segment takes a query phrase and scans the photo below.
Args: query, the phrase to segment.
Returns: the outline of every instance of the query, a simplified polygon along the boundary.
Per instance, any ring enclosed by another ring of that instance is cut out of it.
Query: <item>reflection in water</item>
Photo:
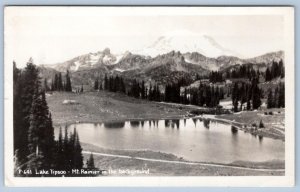
[[[231,127],[231,131],[233,135],[236,135],[238,131],[238,128],[232,125]]]
[[[106,122],[105,124],[104,122],[104,127],[107,128],[123,128],[125,124],[125,122]]]
[[[174,119],[176,120],[172,120],[176,126],[177,129],[179,129],[179,119]]]
[[[139,121],[130,121],[131,128],[132,127],[139,127]]]
[[[263,138],[263,136],[258,136],[260,144],[261,142],[262,144]]]
[[[153,126],[155,127],[156,126],[155,121],[156,120],[152,120]]]
[[[209,162],[228,163],[239,160],[248,161],[265,161],[273,159],[284,160],[284,143],[279,140],[275,140],[268,138],[256,137],[243,131],[237,130],[229,124],[224,124],[203,118],[202,123],[195,119],[189,118],[188,119],[156,120],[149,120],[145,121],[137,120],[121,122],[112,122],[99,125],[86,123],[76,124],[78,133],[82,142],[105,148],[143,150],[148,149],[154,151],[160,151],[174,154],[187,160]],[[59,132],[59,127],[55,127],[55,137],[58,138]],[[72,132],[75,125],[69,125],[68,133]],[[177,130],[171,129],[171,127],[177,127]],[[123,128],[121,129],[112,129],[114,128]],[[142,129],[135,127],[143,127]],[[205,127],[210,129],[205,129]]]
[[[165,127],[170,127],[170,120],[168,120],[166,119],[164,123],[165,123]]]
[[[144,127],[144,125],[145,121],[141,121],[141,126]]]
[[[196,128],[196,125],[197,119],[194,118],[192,119],[193,121]]]
[[[209,129],[210,121],[209,119],[203,119],[203,124],[205,128]]]

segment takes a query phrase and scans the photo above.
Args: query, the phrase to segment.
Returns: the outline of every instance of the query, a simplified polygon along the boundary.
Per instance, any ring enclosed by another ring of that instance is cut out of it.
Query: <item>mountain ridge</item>
[[[106,66],[114,66],[117,68],[124,70],[130,70],[139,68],[148,67],[148,63],[158,63],[154,60],[166,60],[167,57],[179,57],[187,63],[198,65],[207,70],[218,70],[223,69],[232,65],[250,63],[258,64],[259,63],[265,63],[267,64],[274,60],[279,61],[277,60],[284,59],[284,52],[280,50],[280,51],[271,52],[263,54],[256,57],[244,59],[234,56],[221,55],[215,58],[206,56],[200,53],[196,52],[190,52],[182,53],[179,51],[173,51],[153,57],[132,53],[127,51],[123,54],[115,55],[110,52],[110,49],[107,48],[102,51],[99,51],[95,53],[90,53],[78,56],[64,62],[55,64],[47,65],[42,65],[45,67],[49,67],[61,72],[68,70],[72,72],[80,70],[96,68],[103,65]]]

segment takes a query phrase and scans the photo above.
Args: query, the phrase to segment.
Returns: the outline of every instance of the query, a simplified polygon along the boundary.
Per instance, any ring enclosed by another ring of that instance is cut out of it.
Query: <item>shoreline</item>
[[[272,134],[269,134],[265,132],[261,132],[261,128],[259,129],[250,129],[252,128],[249,124],[247,127],[247,124],[231,120],[220,118],[215,115],[203,115],[203,117],[198,117],[200,118],[209,120],[226,124],[228,124],[238,129],[239,130],[243,131],[250,134],[261,137],[266,137],[271,139],[280,140],[284,142],[285,140],[285,135],[280,136]],[[250,128],[247,128],[248,127]]]
[[[240,115],[245,115],[255,113],[261,113],[264,111],[254,112],[247,112],[240,114],[231,114],[226,116],[206,115],[201,116],[190,113],[192,109],[200,107],[194,106],[187,106],[169,103],[169,104],[146,101],[125,96],[117,93],[103,92],[88,92],[84,94],[61,93],[56,92],[46,98],[51,112],[54,126],[62,126],[79,123],[98,123],[128,121],[154,120],[192,118],[203,118],[214,117],[213,121],[219,121],[222,123],[229,123],[236,126],[237,120],[244,121],[245,117]],[[118,157],[106,156],[98,156],[94,158],[98,168],[106,167],[129,169],[134,169],[147,167],[151,167],[153,175],[164,176],[162,175],[203,176],[238,175],[283,175],[285,172],[277,172],[271,171],[263,172],[252,170],[238,170],[231,167],[213,167],[206,165],[200,165],[178,164],[166,163],[149,161],[134,158],[124,159]],[[122,155],[144,158],[186,162],[184,159],[171,154],[146,150],[142,151],[102,149],[98,147],[93,147],[82,144],[84,151],[90,151],[109,154]],[[256,163],[254,162],[233,162],[230,164],[240,166],[258,168],[284,168],[284,160],[275,160],[273,161]],[[63,100],[76,100],[77,104],[71,105],[62,105]],[[245,132],[241,122],[238,127]],[[232,118],[236,121],[224,118],[222,117]],[[85,154],[85,160],[89,156]],[[272,135],[265,136],[272,138]],[[210,162],[201,162],[205,164]],[[278,117],[273,115],[273,118]]]
[[[231,171],[237,173],[232,175],[238,175],[248,171],[253,172],[254,175],[258,174],[261,175],[267,174],[276,175],[280,175],[284,174],[285,170],[285,162],[282,160],[273,160],[261,162],[237,161],[230,163],[201,162],[195,161],[189,161],[170,153],[158,152],[150,150],[129,150],[125,149],[121,150],[109,149],[100,147],[90,144],[82,143],[83,152],[85,157],[88,157],[90,153],[93,153],[94,157],[96,156],[95,164],[99,165],[101,169],[105,169],[104,165],[109,164],[106,169],[111,167],[120,168],[118,164],[115,161],[121,162],[126,164],[126,161],[141,162],[148,162],[142,164],[163,164],[183,166],[191,166],[195,168],[195,169],[202,168],[200,169],[207,168],[215,170],[217,172],[211,172],[207,175],[213,175],[216,173],[223,175],[219,172],[226,171]],[[181,175],[189,175],[189,173],[183,168]]]
[[[173,103],[155,102],[133,98],[121,94],[102,91],[97,92],[87,92],[83,94],[79,94],[55,92],[49,96],[47,96],[47,100],[52,116],[54,126],[62,126],[79,123],[98,123],[121,122],[127,121],[156,120],[174,119],[193,118],[209,118],[222,123],[230,124],[241,130],[257,136],[267,137],[284,141],[285,139],[284,129],[279,127],[275,128],[272,124],[278,120],[282,120],[284,128],[284,109],[279,109],[251,111],[243,111],[238,113],[217,115],[205,115],[201,116],[191,113],[192,110],[203,109],[210,109],[197,106]],[[257,120],[263,120],[268,127],[264,129],[252,127],[252,123],[255,122],[257,126],[258,124]],[[70,100],[75,100],[78,104],[68,105],[62,104],[65,99]],[[264,113],[272,111],[276,114],[271,116],[269,115],[264,115]],[[280,111],[280,114],[275,112]]]
[[[215,117],[219,115],[216,115],[204,114],[201,116],[192,114],[188,116],[184,115],[173,116],[169,117],[155,118],[127,118],[115,120],[111,120],[93,121],[85,120],[87,121],[73,121],[66,123],[53,123],[54,126],[60,126],[62,127],[68,125],[85,123],[89,124],[100,123],[112,123],[130,121],[148,121],[167,120],[171,120],[190,119],[188,118],[197,119],[204,119],[212,121],[230,125],[233,126],[239,130],[243,131],[247,133],[259,136],[285,141],[285,136],[276,136],[271,134],[267,134],[258,130],[252,130],[248,128],[249,129],[246,128],[247,124],[245,123],[238,122],[218,117]]]

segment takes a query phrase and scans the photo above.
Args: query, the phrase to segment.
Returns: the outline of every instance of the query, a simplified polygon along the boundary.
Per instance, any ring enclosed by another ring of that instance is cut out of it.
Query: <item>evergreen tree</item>
[[[126,93],[125,83],[124,82],[123,78],[121,78],[120,81],[120,92],[125,93]]]
[[[87,168],[90,169],[94,169],[95,168],[93,154],[91,153],[89,158],[86,163]]]
[[[80,144],[79,137],[77,133],[75,128],[74,127],[74,131],[73,135],[74,139],[73,152],[74,150],[73,159],[73,164],[74,164],[72,168],[81,169],[83,167],[83,163],[82,148]]]
[[[267,102],[267,108],[273,108],[274,106],[274,100],[273,93],[272,89],[269,89],[268,93]]]
[[[101,81],[99,88],[99,90],[103,90],[102,83]]]
[[[279,86],[278,102],[278,107],[281,108],[281,107],[284,108],[285,106],[285,87],[284,83],[280,83]]]
[[[107,74],[105,74],[104,83],[104,90],[109,90],[109,86]]]
[[[214,83],[218,82],[222,82],[223,80],[222,73],[218,71],[212,71],[209,76],[209,78],[210,82]]]
[[[46,92],[49,91],[49,88],[46,77],[44,80],[44,89]]]
[[[236,100],[238,99],[234,100],[233,105],[233,110],[234,112],[238,112],[238,100]]]
[[[53,153],[55,149],[54,138],[54,131],[53,131],[51,115],[49,114],[49,110],[45,98],[45,92],[40,90],[39,85],[40,84],[36,84],[36,89],[34,94],[33,99],[30,116],[29,118],[30,122],[30,126],[28,132],[28,143],[29,153],[34,154],[39,147],[39,153],[43,156],[38,159],[45,169],[53,167]]]
[[[141,86],[141,98],[144,99],[145,99],[145,94],[146,96],[145,89],[145,85],[144,81],[142,81]]]
[[[279,102],[279,87],[277,87],[275,88],[274,99],[274,106],[272,107],[280,107],[278,106]]]
[[[268,67],[266,70],[265,77],[265,81],[270,81],[272,78],[271,73]]]
[[[278,63],[273,60],[272,64],[270,65],[272,66],[267,67],[265,76],[265,80],[267,81],[271,81],[272,79],[280,77],[280,78],[284,78],[285,72],[283,63],[282,58]]]
[[[62,81],[63,83],[62,79],[62,75],[63,74],[59,73],[58,78],[58,89],[59,91],[63,91],[63,86]]]
[[[47,105],[45,92],[38,77],[38,71],[35,65],[31,62],[29,62],[23,72],[17,69],[14,64],[14,154],[14,158],[15,168],[30,169],[45,169],[54,168],[62,170],[63,169],[69,169],[73,167],[78,168],[82,168],[82,149],[80,145],[78,134],[75,132],[72,140],[68,139],[68,134],[66,129],[65,138],[62,140],[62,133],[60,128],[58,140],[56,143],[54,137],[54,132],[51,114]],[[74,143],[71,146],[71,140]]]
[[[55,74],[54,81],[54,90],[57,91],[58,90],[59,84],[58,76],[59,75]]]
[[[262,121],[263,120],[260,120],[259,127],[260,128],[264,128],[265,127]]]
[[[183,104],[188,104],[189,103],[188,100],[187,88],[185,88],[184,91],[183,100]]]
[[[255,79],[252,82],[252,108],[254,109],[258,109],[261,105],[261,91],[258,87],[257,81],[259,80]]]
[[[22,93],[23,82],[22,79],[21,70],[18,69],[15,62],[13,62],[13,131],[14,137],[13,142],[14,140],[14,145],[15,159],[16,159],[18,163],[16,164],[21,164],[26,158],[27,151],[21,148],[24,146],[24,143],[26,147],[27,145],[27,138],[24,139],[24,133],[25,135],[28,128],[29,127],[24,127],[22,123],[25,119],[24,114],[22,111],[22,107],[23,103],[21,99]]]
[[[283,78],[285,77],[285,72],[283,63],[282,58],[279,62],[279,63],[280,77]]]
[[[94,83],[94,90],[98,90],[99,86],[99,82],[97,77]]]
[[[14,117],[17,119],[14,119],[14,138],[15,150],[18,149],[18,160],[23,163],[27,161],[29,153],[28,147],[28,139],[27,135],[29,130],[30,122],[30,117],[33,99],[33,96],[35,92],[36,85],[39,80],[38,74],[38,70],[30,59],[23,71],[18,78],[18,86],[16,87],[18,90],[14,96],[14,101],[17,101],[14,104]],[[17,72],[17,69],[14,70]]]
[[[251,101],[250,103],[252,96],[251,86],[249,85],[247,85],[247,95],[246,108],[247,110],[251,110]]]
[[[244,110],[243,109],[243,104],[247,101],[246,88],[245,84],[243,83],[241,87],[239,92],[240,92],[241,97],[240,98],[240,111]]]
[[[72,88],[71,83],[69,71],[67,70],[66,76],[65,91],[70,92],[72,92]]]
[[[232,90],[232,98],[233,110],[234,112],[238,112],[238,108],[239,94],[239,90],[238,83],[235,83]]]
[[[62,170],[66,168],[66,164],[64,150],[65,149],[64,142],[62,134],[62,129],[60,126],[59,130],[59,134],[57,143],[56,152],[56,156],[55,154],[56,160],[55,159],[56,167],[58,170]]]
[[[68,129],[66,125],[65,127],[63,143],[63,157],[64,161],[63,165],[64,169],[69,170],[72,168],[72,163],[71,165],[72,157],[72,149],[70,145],[68,134]]]

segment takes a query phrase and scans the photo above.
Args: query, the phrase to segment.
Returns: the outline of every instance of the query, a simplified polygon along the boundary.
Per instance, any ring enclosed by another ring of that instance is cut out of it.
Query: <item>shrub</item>
[[[259,127],[260,128],[264,128],[265,127],[262,121],[263,120],[260,120]]]
[[[270,110],[269,115],[273,115],[273,112],[271,111]]]

